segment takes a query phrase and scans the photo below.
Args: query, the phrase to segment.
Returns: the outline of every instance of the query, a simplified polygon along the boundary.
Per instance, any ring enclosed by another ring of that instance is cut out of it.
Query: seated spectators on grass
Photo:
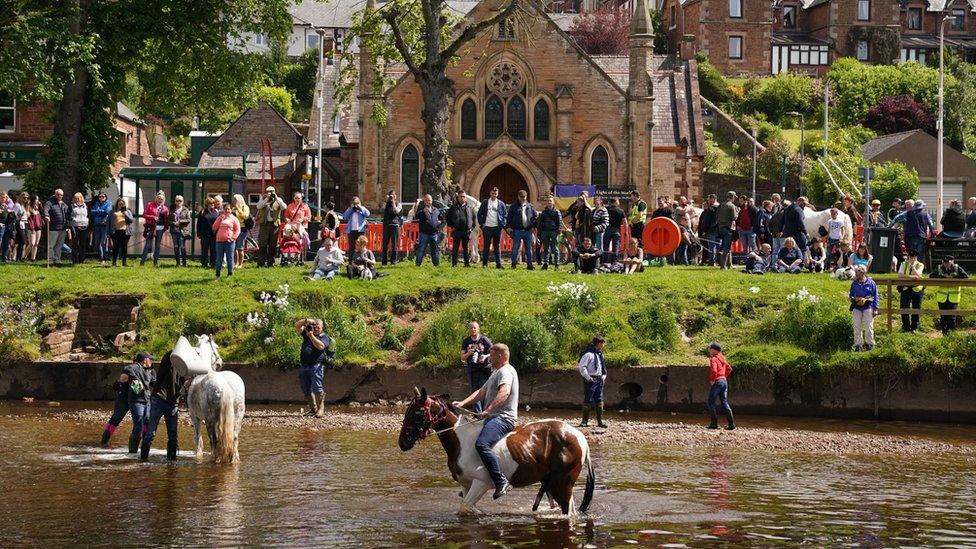
[[[861,266],[865,268],[866,272],[870,272],[871,266],[873,261],[873,257],[869,252],[866,244],[862,243],[861,242],[851,260],[854,267]]]
[[[803,268],[803,257],[802,253],[798,247],[794,238],[790,237],[785,239],[776,261],[776,271],[780,273],[789,273],[796,274],[801,272]]]
[[[596,273],[600,265],[600,252],[594,245],[591,239],[586,237],[573,253],[574,261],[576,265],[576,272],[587,274],[592,274]]]
[[[771,245],[767,243],[762,243],[758,251],[749,252],[745,262],[745,273],[752,274],[763,274],[769,269],[772,256],[772,249]]]
[[[371,280],[376,277],[375,264],[375,257],[372,251],[368,247],[368,238],[363,235],[358,237],[355,243],[354,250],[349,257],[349,262],[347,266],[347,275],[351,278],[360,278],[366,280]]]
[[[825,271],[826,255],[823,244],[819,238],[814,237],[810,242],[808,270],[812,273],[819,273]]]
[[[337,274],[344,263],[344,256],[338,245],[335,244],[332,238],[326,236],[322,240],[322,244],[315,257],[312,267],[311,275],[304,278],[307,280],[319,280],[323,277],[330,280]]]
[[[631,274],[643,271],[643,264],[644,256],[643,251],[639,246],[639,241],[635,238],[631,238],[621,260],[621,261],[624,266],[624,274]]]
[[[832,255],[830,260],[832,276],[841,280],[849,280],[853,278],[853,269],[854,265],[853,260],[853,253],[849,242],[842,241]]]

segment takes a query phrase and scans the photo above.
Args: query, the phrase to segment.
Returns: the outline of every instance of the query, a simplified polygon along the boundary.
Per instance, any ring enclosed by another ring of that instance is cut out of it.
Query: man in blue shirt
[[[362,205],[358,196],[353,198],[351,206],[343,213],[343,219],[346,224],[346,230],[348,242],[348,252],[351,253],[355,248],[355,243],[358,238],[366,233],[366,221],[371,212]]]
[[[533,205],[527,201],[527,191],[521,190],[518,194],[518,201],[510,207],[507,217],[507,228],[513,241],[511,255],[511,268],[515,269],[518,263],[519,253],[522,244],[524,243],[526,264],[529,271],[534,269],[532,251],[534,244],[534,239],[532,231],[536,226],[537,218],[537,213]]]
[[[854,268],[854,276],[849,293],[849,298],[853,319],[854,341],[854,351],[860,351],[865,348],[869,350],[873,348],[875,343],[873,324],[874,318],[878,313],[878,295],[877,286],[874,280],[867,276],[866,269],[863,265],[859,265]]]
[[[415,263],[419,267],[422,263],[428,247],[430,248],[432,262],[435,267],[439,265],[440,250],[438,240],[438,235],[444,223],[439,210],[433,206],[432,196],[428,194],[423,197],[423,203],[420,209],[416,212],[415,217],[419,224],[419,238],[416,252]]]

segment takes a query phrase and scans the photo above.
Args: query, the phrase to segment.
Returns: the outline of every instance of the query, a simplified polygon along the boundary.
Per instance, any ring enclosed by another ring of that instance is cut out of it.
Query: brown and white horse
[[[573,488],[584,467],[588,470],[586,484],[579,512],[585,513],[591,502],[595,484],[595,477],[587,441],[580,431],[560,420],[542,420],[519,426],[493,447],[503,471],[514,487],[522,487],[542,483],[532,510],[537,510],[543,495],[548,495],[551,508],[555,499],[563,514],[573,514]],[[453,478],[462,486],[460,514],[477,512],[474,506],[494,486],[475,448],[475,443],[480,433],[483,421],[459,415],[446,397],[427,394],[426,389],[415,390],[415,397],[406,410],[399,438],[399,446],[402,451],[408,451],[420,440],[433,434],[437,435],[448,457],[448,466]]]

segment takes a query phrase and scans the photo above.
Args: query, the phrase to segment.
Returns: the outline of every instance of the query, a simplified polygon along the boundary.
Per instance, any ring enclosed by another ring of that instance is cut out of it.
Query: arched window
[[[496,96],[492,94],[487,101],[485,107],[485,126],[484,124],[485,139],[490,140],[496,139],[502,132],[503,128],[503,105],[501,100]]]
[[[539,141],[549,141],[549,135],[550,113],[548,103],[541,99],[536,102],[534,109],[534,125],[533,132],[534,140]]]
[[[604,186],[609,184],[609,156],[605,147],[601,145],[595,148],[591,154],[591,159],[590,184]]]
[[[526,140],[526,110],[524,101],[518,96],[509,99],[507,117],[507,131],[512,138],[518,140]]]
[[[461,140],[475,140],[477,127],[477,110],[475,102],[469,98],[463,102],[461,109]]]
[[[419,196],[419,186],[420,172],[419,154],[417,149],[413,144],[409,144],[402,150],[401,161],[401,188],[400,197],[403,204],[414,204]]]

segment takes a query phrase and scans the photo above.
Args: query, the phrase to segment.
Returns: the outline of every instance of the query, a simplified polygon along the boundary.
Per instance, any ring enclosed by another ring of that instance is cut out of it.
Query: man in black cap
[[[167,352],[162,358],[150,400],[147,428],[142,441],[140,458],[143,462],[147,460],[157,427],[161,418],[165,418],[167,434],[167,460],[175,460],[177,456],[177,449],[178,399],[185,380],[177,374],[172,365],[171,358],[171,353]]]
[[[896,216],[903,211],[903,203],[902,199],[898,198],[894,198],[891,204],[891,208],[887,211],[887,218],[892,224],[895,217]]]
[[[946,255],[939,266],[931,272],[930,278],[937,279],[967,279],[968,275],[964,269],[954,262],[954,256]],[[937,287],[937,302],[939,310],[957,310],[961,299],[961,287],[947,287]],[[940,319],[940,327],[944,335],[956,328],[957,319],[956,315],[942,315]]]
[[[137,453],[140,441],[146,430],[149,407],[149,397],[152,392],[156,378],[153,368],[153,357],[147,352],[139,352],[135,357],[135,362],[125,367],[119,379],[121,383],[127,385],[129,389],[128,396],[129,409],[132,417],[133,427],[129,442],[128,453]]]

